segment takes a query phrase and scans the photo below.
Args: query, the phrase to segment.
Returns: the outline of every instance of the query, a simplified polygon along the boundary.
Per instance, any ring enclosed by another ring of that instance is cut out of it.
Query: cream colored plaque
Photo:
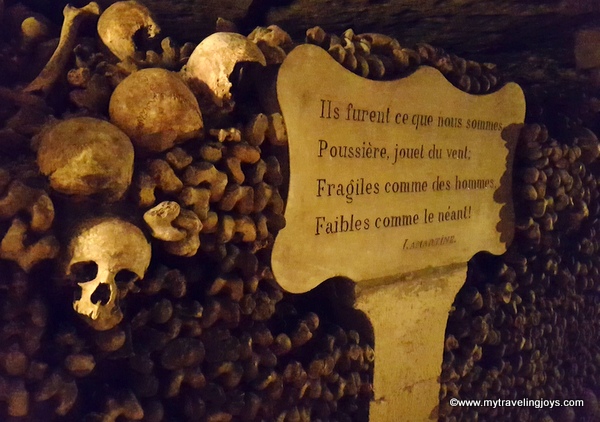
[[[345,276],[357,282],[384,278],[436,267],[467,262],[476,251],[503,253],[513,231],[510,172],[515,141],[509,136],[511,125],[524,122],[525,98],[518,84],[509,83],[496,93],[480,96],[466,94],[454,87],[435,69],[423,66],[407,78],[384,82],[364,79],[344,69],[323,50],[311,45],[302,45],[293,50],[281,66],[277,84],[278,98],[288,131],[290,162],[290,183],[285,216],[288,224],[278,235],[274,246],[272,264],[276,279],[284,289],[296,293],[305,292],[332,276]]]

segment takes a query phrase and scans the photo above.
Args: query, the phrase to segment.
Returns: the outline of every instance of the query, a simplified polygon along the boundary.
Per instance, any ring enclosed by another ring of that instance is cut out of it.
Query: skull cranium
[[[238,63],[254,62],[266,67],[266,59],[257,45],[242,35],[229,32],[217,32],[205,38],[195,49],[181,72],[182,76],[188,83],[196,94],[210,98],[215,105],[229,109],[233,109],[233,99],[231,91],[232,83],[229,79]]]
[[[73,307],[76,312],[82,315],[85,321],[93,328],[101,331],[111,329],[121,321],[123,316],[117,300],[124,298],[128,289],[119,289],[119,284],[124,283],[129,287],[135,280],[143,278],[151,260],[151,248],[142,231],[134,225],[118,218],[107,217],[87,220],[78,229],[69,243],[66,272],[66,276],[76,282],[81,289],[81,295],[74,300]]]

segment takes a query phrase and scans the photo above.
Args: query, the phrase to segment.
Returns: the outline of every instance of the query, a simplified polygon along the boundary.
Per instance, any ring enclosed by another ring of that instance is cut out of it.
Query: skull
[[[123,299],[136,280],[143,278],[151,260],[151,248],[142,231],[134,225],[118,218],[107,217],[87,220],[77,230],[75,235],[70,241],[67,253],[66,277],[75,281],[81,288],[80,298],[76,293],[73,307],[92,328],[101,331],[111,329],[122,320],[123,315],[119,307],[118,299]]]
[[[109,111],[111,122],[118,127],[129,136],[136,147],[155,152],[160,152],[172,148],[175,144],[183,142],[201,135],[203,127],[202,115],[197,100],[192,92],[178,74],[161,68],[147,68],[132,73],[117,86],[110,98]]]
[[[37,160],[41,172],[49,177],[50,184],[55,190],[64,194],[80,197],[91,195],[97,195],[109,202],[113,202],[122,198],[131,183],[134,165],[134,150],[132,142],[124,132],[110,123],[99,119],[87,117],[78,117],[62,121],[47,128],[41,133]]]
[[[257,45],[241,34],[227,32],[217,32],[204,39],[193,51],[186,65],[181,72],[182,76],[188,83],[196,94],[209,97],[215,105],[229,109],[233,109],[233,100],[231,91],[232,85],[230,78],[237,64],[253,62],[266,66],[266,59]]]
[[[136,34],[142,30],[147,33],[148,38],[153,38],[160,32],[160,28],[153,19],[148,9],[143,5],[134,1],[119,1],[114,3],[103,12],[98,20],[97,28],[99,37],[102,41],[114,55],[122,61],[133,56],[136,50],[136,46],[134,40]]]

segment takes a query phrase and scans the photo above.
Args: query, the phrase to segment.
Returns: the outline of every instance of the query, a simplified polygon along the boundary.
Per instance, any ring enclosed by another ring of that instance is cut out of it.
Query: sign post
[[[514,219],[510,176],[519,123],[524,121],[525,99],[519,86],[511,82],[495,93],[482,96],[469,95],[452,86],[439,71],[424,66],[404,79],[383,82],[364,79],[344,69],[320,48],[305,44],[292,51],[280,68],[277,85],[278,99],[288,132],[290,161],[290,183],[285,215],[287,224],[276,239],[271,262],[278,284],[292,293],[306,292],[330,277],[344,276],[358,283],[356,307],[366,313],[374,327],[376,356],[374,381],[375,399],[371,409],[371,421],[425,420],[434,417],[438,396],[445,326],[450,307],[466,276],[466,262],[479,250],[501,255],[513,236]]]

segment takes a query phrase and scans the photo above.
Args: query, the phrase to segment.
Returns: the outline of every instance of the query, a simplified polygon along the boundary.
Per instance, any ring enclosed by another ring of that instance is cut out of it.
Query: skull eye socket
[[[98,270],[98,266],[95,262],[91,261],[81,262],[73,264],[70,269],[73,278],[78,282],[87,282],[93,280],[97,277]]]
[[[119,289],[124,288],[135,281],[138,277],[135,273],[126,269],[122,269],[116,274],[114,279],[116,284]]]

